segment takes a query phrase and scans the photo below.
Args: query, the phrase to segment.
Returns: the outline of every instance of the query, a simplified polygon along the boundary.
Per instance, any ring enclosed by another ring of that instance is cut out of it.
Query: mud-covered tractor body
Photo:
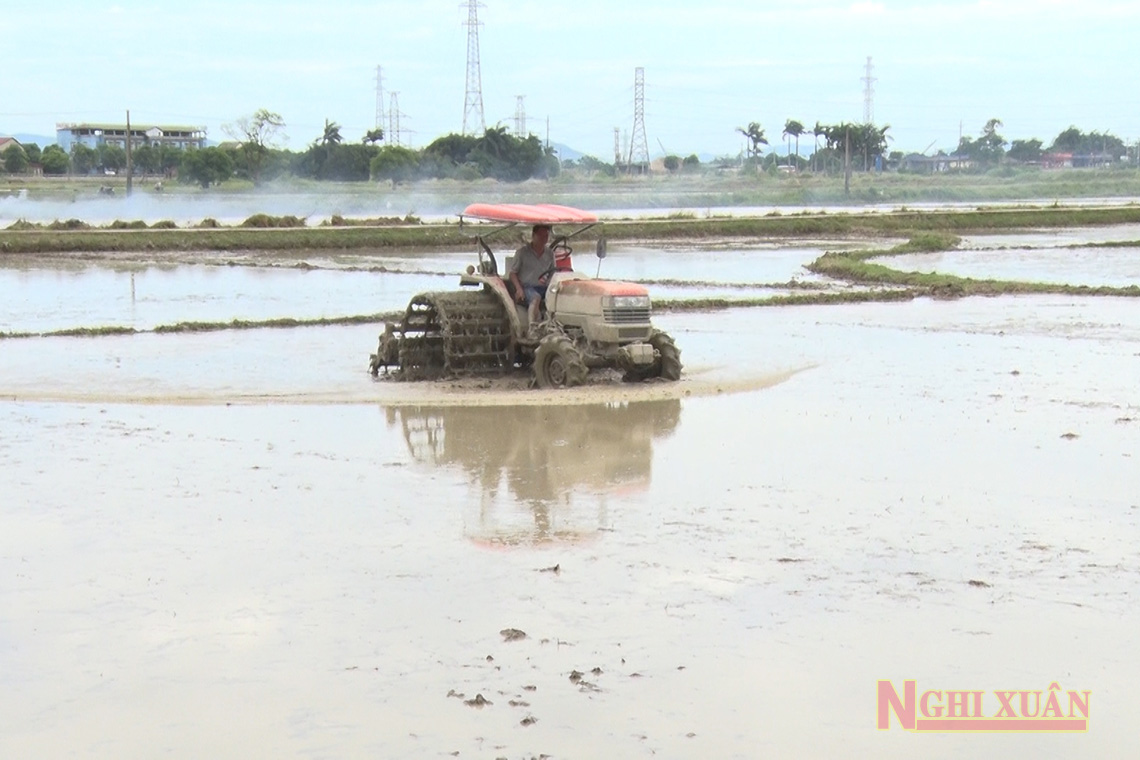
[[[565,206],[509,204],[472,204],[460,218],[500,223],[488,232],[476,234],[478,265],[471,265],[460,277],[461,290],[423,293],[414,296],[400,322],[386,324],[376,354],[371,355],[370,368],[374,376],[382,369],[400,379],[413,380],[503,373],[531,365],[539,387],[575,386],[584,382],[590,369],[613,368],[622,371],[626,380],[680,379],[680,353],[670,336],[655,329],[651,322],[651,301],[647,289],[639,284],[590,278],[572,270],[570,239],[599,224],[595,215]],[[510,259],[504,259],[502,268],[486,239],[515,225],[573,225],[573,232],[553,238],[556,268],[550,272],[542,317],[535,325],[529,324],[526,307],[517,304],[508,275]],[[597,255],[605,257],[604,239],[598,241]]]

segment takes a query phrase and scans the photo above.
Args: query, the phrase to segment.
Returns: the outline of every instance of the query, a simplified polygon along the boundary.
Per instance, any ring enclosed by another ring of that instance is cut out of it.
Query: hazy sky
[[[982,0],[978,2],[903,0],[770,2],[599,0],[487,0],[479,9],[482,94],[487,125],[514,127],[516,96],[522,95],[531,132],[564,144],[612,161],[615,126],[628,137],[634,124],[634,68],[645,68],[645,125],[651,152],[737,154],[744,142],[733,128],[758,120],[776,148],[789,117],[806,124],[863,121],[865,60],[873,57],[875,123],[890,125],[891,150],[953,150],[961,133],[976,136],[989,118],[1000,118],[1004,137],[1050,140],[1068,126],[1112,133],[1130,142],[1140,138],[1140,89],[1136,81],[1140,4],[1137,0]],[[355,141],[376,124],[376,65],[383,66],[385,92],[397,91],[404,143],[417,147],[462,128],[467,56],[466,4],[453,0],[270,2],[238,0],[57,0],[49,4],[5,2],[0,17],[0,133],[54,134],[56,122],[121,121],[129,107],[133,123],[204,125],[213,141],[227,139],[222,125],[263,107],[283,115],[288,148],[301,150],[321,134],[326,117],[342,125],[344,138]]]

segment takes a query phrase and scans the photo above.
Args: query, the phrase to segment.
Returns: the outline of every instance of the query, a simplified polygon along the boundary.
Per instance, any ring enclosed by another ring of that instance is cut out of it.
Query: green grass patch
[[[169,325],[156,326],[153,331],[160,334],[177,333],[274,328],[288,328],[379,323],[388,320],[397,318],[397,314],[387,313],[360,315],[326,318],[299,319],[293,318],[278,318],[263,320],[244,320],[236,319],[226,322],[181,322]]]
[[[405,225],[414,225],[423,223],[419,218],[411,214],[401,217],[349,218],[334,213],[329,220],[322,221],[320,226],[344,227]]]
[[[254,228],[302,228],[306,226],[304,220],[293,215],[275,216],[260,213],[250,216],[241,223],[241,227]]]
[[[131,327],[113,326],[104,326],[100,327],[89,327],[71,328],[45,332],[38,335],[45,337],[98,337],[136,334],[137,330]]]
[[[78,219],[73,218],[64,221],[56,220],[47,225],[45,229],[53,231],[63,231],[86,230],[92,229],[91,225]]]
[[[881,302],[899,302],[911,300],[921,294],[907,289],[877,289],[839,292],[832,291],[737,299],[727,298],[662,299],[653,301],[654,311],[671,312],[711,311],[738,308],[773,307],[813,305],[847,304]]]

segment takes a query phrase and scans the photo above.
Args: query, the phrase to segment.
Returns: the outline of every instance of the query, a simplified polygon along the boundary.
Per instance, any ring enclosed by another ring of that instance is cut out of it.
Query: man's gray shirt
[[[516,252],[511,266],[510,271],[518,274],[523,286],[538,286],[540,277],[554,268],[555,264],[553,251],[550,247],[546,247],[541,256],[537,256],[529,243],[519,248]]]

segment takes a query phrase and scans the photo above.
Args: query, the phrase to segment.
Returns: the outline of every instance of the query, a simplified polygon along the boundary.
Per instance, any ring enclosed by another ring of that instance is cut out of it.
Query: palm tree
[[[496,158],[503,158],[508,151],[511,137],[508,133],[506,127],[500,124],[485,130],[484,136],[481,138],[480,142],[485,151]]]
[[[787,137],[794,136],[796,141],[796,163],[798,167],[799,152],[798,151],[798,144],[800,135],[804,133],[805,129],[803,124],[796,120],[789,119],[786,122],[783,134]],[[790,139],[789,142],[789,165],[791,165],[791,156]]]
[[[362,142],[366,144],[374,144],[377,142],[383,141],[384,137],[384,131],[380,128],[376,128],[371,130],[368,130],[362,139]]]
[[[825,127],[817,120],[812,130],[815,145],[812,157],[813,171],[817,171],[816,162],[816,157],[819,151],[819,145],[818,141],[820,136],[825,134]]]
[[[342,137],[340,133],[340,125],[327,119],[326,118],[325,122],[323,135],[320,142],[325,145],[339,145],[342,141]]]
[[[735,129],[746,137],[750,142],[748,153],[750,157],[758,155],[761,150],[760,145],[767,145],[768,141],[764,134],[764,130],[758,122],[750,122],[746,128],[739,127]]]

